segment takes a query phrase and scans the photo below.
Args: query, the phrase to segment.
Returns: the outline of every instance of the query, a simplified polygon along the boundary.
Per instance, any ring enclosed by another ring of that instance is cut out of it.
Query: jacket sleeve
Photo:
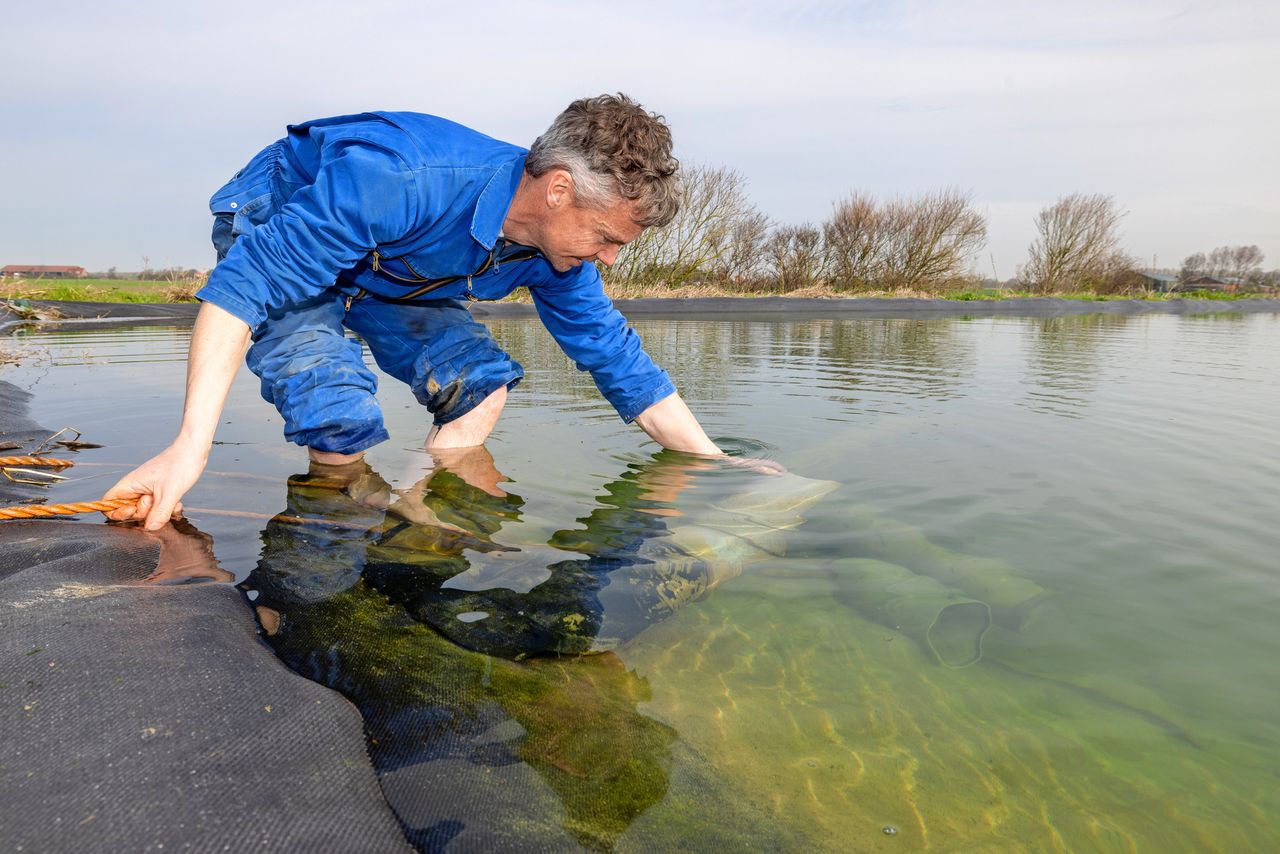
[[[363,140],[344,139],[327,146],[315,182],[296,193],[276,214],[237,240],[196,297],[229,311],[254,329],[273,311],[309,298],[335,283],[338,274],[369,254],[377,245],[398,239],[411,229],[420,215],[415,175],[393,151]]]
[[[641,340],[605,293],[599,272],[593,264],[585,263],[571,273],[550,276],[541,282],[530,282],[530,291],[542,322],[564,351],[580,370],[589,371],[597,387],[627,424],[653,404],[676,392],[676,388],[665,371],[658,367],[643,349]]]

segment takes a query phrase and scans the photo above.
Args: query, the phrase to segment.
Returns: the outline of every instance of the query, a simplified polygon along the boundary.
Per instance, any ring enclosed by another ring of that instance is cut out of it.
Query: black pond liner
[[[385,801],[366,752],[361,716],[343,697],[288,670],[259,639],[257,622],[238,591],[226,584],[143,585],[161,554],[157,539],[138,530],[89,521],[0,521],[0,704],[6,724],[0,729],[0,824],[8,849],[34,851],[241,850],[388,851],[409,850],[396,818]],[[30,394],[0,380],[0,437],[35,443],[50,434],[26,416]],[[0,502],[35,501],[22,487],[0,480]]]

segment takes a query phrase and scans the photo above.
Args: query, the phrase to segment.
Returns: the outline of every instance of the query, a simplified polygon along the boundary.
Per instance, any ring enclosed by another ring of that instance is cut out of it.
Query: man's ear
[[[574,189],[572,177],[568,171],[563,169],[556,169],[551,171],[546,187],[546,199],[548,207],[552,209],[559,209],[572,204],[574,197]]]

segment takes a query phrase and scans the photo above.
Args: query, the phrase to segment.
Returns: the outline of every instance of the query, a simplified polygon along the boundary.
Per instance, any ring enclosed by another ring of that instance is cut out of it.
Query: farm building
[[[10,277],[55,279],[84,278],[87,274],[85,268],[77,266],[41,265],[7,265],[0,269],[0,277]]]
[[[1234,277],[1216,276],[1202,276],[1189,280],[1184,287],[1189,289],[1225,291],[1227,292],[1258,291],[1262,289],[1259,284]]]
[[[1178,276],[1169,272],[1139,272],[1143,286],[1146,290],[1158,292],[1168,292],[1178,289]]]

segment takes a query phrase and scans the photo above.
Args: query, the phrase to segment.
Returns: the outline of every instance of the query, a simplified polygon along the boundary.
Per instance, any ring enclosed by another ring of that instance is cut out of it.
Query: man
[[[471,317],[464,301],[499,299],[527,285],[544,324],[580,369],[587,370],[618,413],[666,448],[706,455],[721,454],[604,293],[595,261],[612,264],[621,248],[647,228],[666,225],[676,214],[679,192],[669,130],[661,118],[622,95],[577,100],[526,151],[440,118],[412,113],[368,113],[304,123],[261,152],[210,200],[219,263],[198,296],[203,303],[193,329],[183,421],[172,445],[115,484],[106,498],[136,497],[138,505],[107,514],[115,519],[143,519],[151,531],[165,524],[203,471],[223,404],[242,355],[284,418],[286,439],[307,447],[314,463],[348,464],[388,437],[375,398],[376,378],[362,363],[359,344],[343,337],[344,326],[362,336],[382,370],[408,384],[435,419],[426,441],[429,449],[472,447],[485,442],[522,370]]]

